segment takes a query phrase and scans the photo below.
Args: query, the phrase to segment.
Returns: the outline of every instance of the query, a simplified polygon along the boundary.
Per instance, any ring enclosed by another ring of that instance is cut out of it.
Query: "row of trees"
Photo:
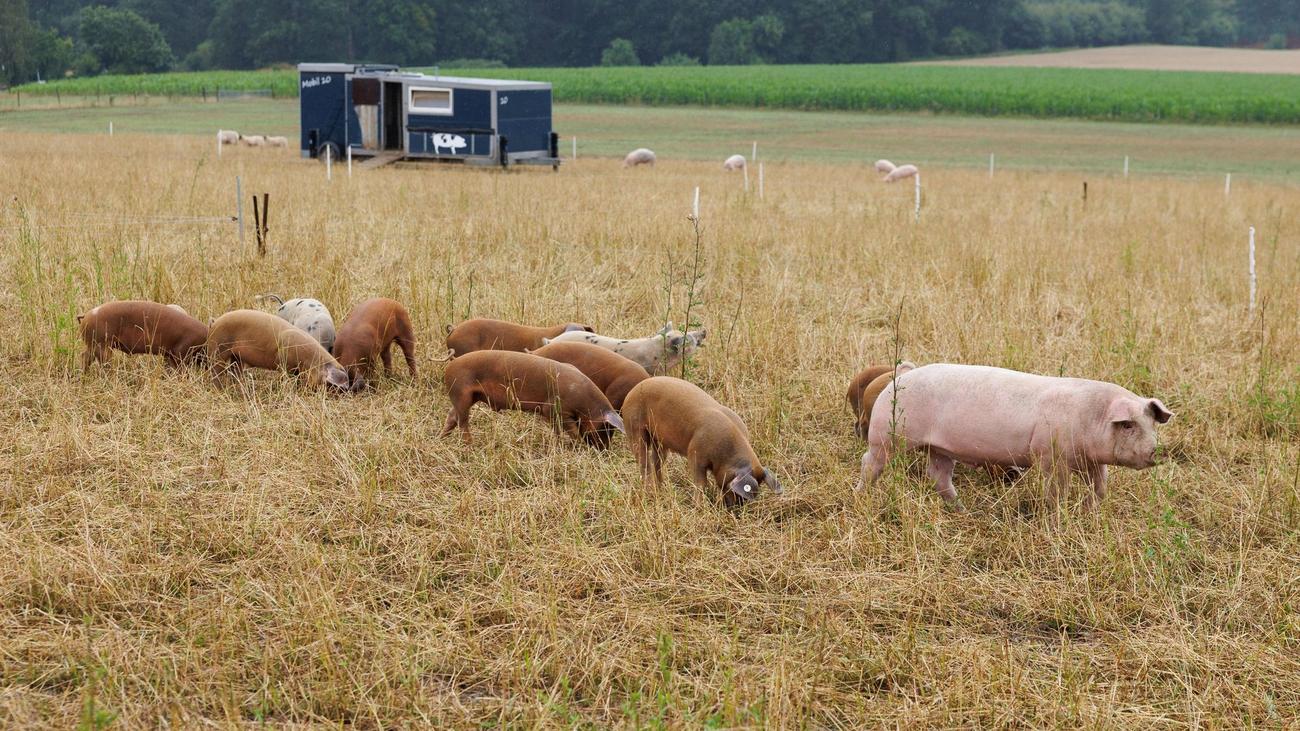
[[[108,71],[150,71],[166,68],[250,68],[309,60],[363,59],[416,66],[469,58],[519,65],[810,63],[901,61],[935,55],[965,55],[1009,49],[1111,44],[1142,41],[1209,44],[1266,43],[1284,46],[1289,38],[1300,40],[1300,0],[665,0],[631,3],[621,0],[188,0],[42,0],[0,0],[0,79],[18,81],[67,73],[90,74]]]

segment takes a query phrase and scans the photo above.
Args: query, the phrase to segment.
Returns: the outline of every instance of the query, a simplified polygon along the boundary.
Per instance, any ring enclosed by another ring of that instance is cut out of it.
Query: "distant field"
[[[1239,180],[1268,179],[1300,183],[1300,131],[1284,128],[1170,124],[1160,126],[1068,120],[995,119],[911,114],[867,114],[863,113],[560,104],[555,107],[556,130],[563,136],[562,155],[571,155],[570,136],[580,138],[579,156],[621,156],[634,147],[649,146],[663,159],[720,160],[732,153],[750,154],[752,142],[758,141],[760,157],[771,162],[798,161],[864,165],[881,156],[931,167],[984,167],[995,153],[997,168],[1119,173],[1124,155],[1130,156],[1134,175],[1218,175],[1231,170]],[[111,119],[118,134],[212,135],[218,126],[250,133],[281,134],[296,140],[299,108],[293,100],[249,100],[215,103],[151,99],[146,105],[80,108],[51,108],[0,113],[0,132],[65,132],[104,134]],[[257,155],[263,152],[247,150],[240,154]]]
[[[993,117],[1065,118],[1141,122],[1300,124],[1300,75],[1238,74],[1080,69],[984,68],[897,64],[891,65],[584,68],[470,70],[457,74],[552,81],[557,101],[654,106],[708,106],[851,111],[922,112]],[[198,95],[218,88],[267,88],[279,97],[297,94],[293,70],[240,73],[230,72],[76,79],[22,87],[18,92],[29,95]]]
[[[939,61],[918,62],[918,65],[1033,67],[1039,68],[1050,67],[1085,69],[1129,69],[1175,71],[1228,72],[1271,74],[1300,74],[1300,50],[1272,50],[1153,45],[1128,45],[1030,54],[1022,54]]]

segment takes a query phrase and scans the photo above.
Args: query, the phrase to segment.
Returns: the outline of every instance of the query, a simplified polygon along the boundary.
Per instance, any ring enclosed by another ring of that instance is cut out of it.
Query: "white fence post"
[[[352,177],[352,148],[350,143],[346,150],[347,164],[347,175],[349,179]]]
[[[109,136],[113,136],[114,132],[113,123],[111,120],[108,123],[108,132]]]
[[[241,249],[241,254],[244,253],[245,243],[245,233],[242,197],[242,183],[240,175],[236,177],[237,213],[238,227]]]
[[[1250,299],[1249,306],[1251,313],[1255,309],[1256,303],[1256,272],[1255,249],[1255,229],[1253,226],[1249,228],[1249,269],[1250,291]]]
[[[327,181],[332,181],[332,145],[326,145],[326,159],[327,177]]]
[[[994,177],[995,163],[995,154],[990,152],[989,159],[989,175],[990,179]]]
[[[919,172],[915,176],[915,220],[919,222],[919,218],[921,209],[921,176]]]
[[[755,140],[752,145],[751,158],[751,162],[757,160],[757,141]]]
[[[700,190],[697,185],[694,189],[693,212],[692,216],[694,220],[699,220],[699,212]]]
[[[1129,156],[1126,155],[1124,158],[1123,173],[1124,177],[1128,178],[1129,174]]]
[[[1225,179],[1225,184],[1224,191],[1225,197],[1230,195],[1231,185],[1231,173],[1227,173]]]

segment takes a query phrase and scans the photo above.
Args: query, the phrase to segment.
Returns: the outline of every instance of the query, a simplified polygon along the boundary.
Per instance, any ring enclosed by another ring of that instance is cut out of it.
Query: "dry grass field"
[[[948,65],[1045,67],[1258,73],[1273,74],[1300,74],[1300,50],[1276,50],[1140,44],[1134,45],[1074,49],[1065,51],[1004,55],[924,63]]]
[[[924,211],[914,223],[911,185],[883,186],[852,165],[769,164],[763,201],[713,163],[662,160],[655,169],[623,170],[614,159],[583,159],[557,174],[404,167],[347,176],[285,153],[214,155],[208,138],[5,134],[0,142],[0,727],[105,728],[282,726],[588,728],[1199,728],[1286,727],[1300,717],[1300,244],[1300,194],[1295,187],[1243,179],[1225,199],[1222,179],[1092,177],[1085,205],[1078,173],[1016,172],[926,168]],[[688,376],[739,412],[787,493],[732,514],[687,482],[681,458],[670,460],[670,489],[643,490],[623,439],[603,454],[559,438],[533,416],[473,411],[474,447],[437,436],[448,409],[441,382],[442,326],[475,314],[535,323],[583,320],[610,334],[649,335],[669,316],[683,323],[688,305],[710,336]],[[852,434],[843,388],[857,368],[895,355],[911,360],[981,363],[1115,381],[1178,412],[1160,434],[1167,461],[1148,472],[1114,469],[1110,496],[1098,511],[1045,507],[1037,472],[1006,488],[969,469],[956,477],[969,514],[949,514],[916,468],[893,467],[873,490],[852,491],[863,446]],[[266,371],[224,391],[198,373],[167,375],[158,359],[121,357],[84,377],[78,370],[75,315],[113,297],[178,302],[205,321],[266,291],[320,297],[340,321],[360,298],[387,294],[409,306],[420,338],[420,379],[382,380],[376,395],[328,398]],[[164,217],[230,215],[237,173],[247,194],[270,192],[270,254],[260,260],[227,223],[186,223]],[[1247,228],[1257,227],[1260,308],[1248,311]],[[699,281],[689,212],[693,186],[702,187]]]

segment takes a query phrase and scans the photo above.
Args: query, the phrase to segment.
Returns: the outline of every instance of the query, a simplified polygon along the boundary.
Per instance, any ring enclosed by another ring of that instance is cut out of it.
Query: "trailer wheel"
[[[318,145],[313,156],[323,163],[326,159],[326,151],[329,150],[329,157],[335,162],[340,161],[340,151],[338,146],[332,141],[327,141]]]

